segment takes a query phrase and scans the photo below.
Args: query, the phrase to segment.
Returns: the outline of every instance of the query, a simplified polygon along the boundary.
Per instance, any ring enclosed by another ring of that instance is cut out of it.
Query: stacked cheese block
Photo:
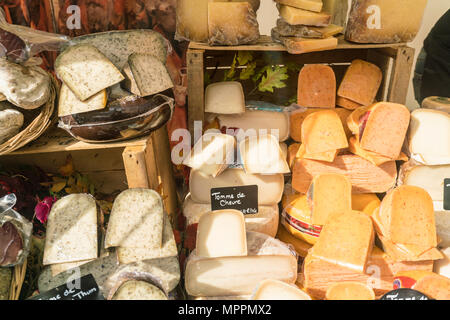
[[[128,300],[166,300],[178,284],[180,276],[177,247],[168,215],[164,212],[161,198],[154,190],[140,189],[130,189],[121,193],[114,202],[104,241],[97,241],[103,239],[102,234],[98,232],[97,207],[95,199],[88,194],[75,194],[64,197],[55,203],[50,212],[44,253],[44,265],[50,265],[39,277],[39,291],[44,292],[64,284],[76,271],[82,276],[89,274],[93,275],[105,299]]]
[[[206,42],[210,45],[242,45],[256,42],[259,38],[259,26],[256,13],[260,5],[260,0],[251,0],[247,1],[239,0],[198,0],[194,3],[189,0],[177,0],[177,31],[176,38],[179,40],[186,40],[200,42]]]
[[[273,40],[281,43],[286,47],[288,52],[294,54],[298,54],[316,51],[330,50],[337,47],[338,41],[334,36],[343,32],[347,14],[348,5],[347,1],[331,0],[276,0],[280,15],[276,27],[272,29],[272,36]]]

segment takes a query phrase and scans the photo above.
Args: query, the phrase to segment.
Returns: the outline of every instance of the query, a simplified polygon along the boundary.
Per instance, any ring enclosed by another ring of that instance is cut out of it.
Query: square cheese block
[[[63,83],[61,87],[58,106],[58,116],[61,117],[67,116],[75,114],[87,112],[104,109],[106,107],[108,98],[106,90],[103,90],[83,102],[84,101],[79,100],[69,87]]]
[[[441,165],[450,164],[450,115],[445,112],[427,109],[417,109],[411,113],[411,121],[408,136],[408,145],[411,158],[425,165]]]
[[[58,75],[68,87],[69,87],[79,100],[84,101],[103,90],[120,82],[125,79],[121,72],[116,68],[112,62],[95,47],[91,45],[80,44],[68,48],[62,53],[58,57],[55,62],[55,69]]]
[[[196,143],[194,147],[185,159],[184,158],[183,164],[187,166],[200,171],[204,173],[215,177],[225,170],[228,166],[234,162],[234,154],[236,142],[234,137],[229,135],[217,133],[207,133]]]
[[[105,242],[105,248],[115,247],[138,248],[156,249],[161,248],[162,244],[164,220],[163,206],[161,197],[156,191],[148,189],[130,189],[122,192],[114,201],[106,233]]]
[[[48,218],[47,228],[43,261],[44,265],[74,262],[77,262],[85,260],[96,259],[98,255],[97,218],[97,206],[94,198],[87,194],[74,194],[63,197],[53,205]]]
[[[247,250],[246,233],[244,217],[242,212],[235,210],[220,210],[207,213],[202,216],[199,221],[198,226],[196,245],[197,255],[200,257],[210,258],[232,256],[247,256]]]
[[[338,44],[338,39],[330,36],[316,39],[312,39],[307,37],[287,36],[281,36],[279,33],[278,28],[273,28],[271,31],[271,35],[273,40],[280,43],[285,46],[288,53],[293,54],[301,54],[305,53],[332,50],[336,48]]]
[[[314,246],[311,252],[312,257],[321,259],[325,261],[339,265],[356,271],[361,273],[365,272],[368,258],[373,248],[375,235],[372,223],[371,218],[365,214],[355,211],[349,211],[342,214],[332,216],[327,222],[322,230],[319,238],[317,242]]]
[[[208,44],[211,45],[235,45],[233,46],[255,43],[260,37],[259,26],[256,13],[248,2],[210,2],[208,5]]]
[[[258,186],[258,206],[271,206],[279,203],[282,197],[284,186],[284,178],[283,174],[265,175],[247,173],[242,169],[233,169],[229,168],[215,178],[210,175],[207,175],[197,170],[191,170],[189,184],[192,200],[198,203],[202,203],[207,204],[211,203],[211,188],[217,188],[243,186],[256,185]]]
[[[246,173],[257,174],[278,174],[291,173],[285,157],[282,152],[277,138],[269,134],[264,134],[266,135],[252,136],[241,141],[239,145],[240,153],[244,168]]]
[[[296,285],[286,283],[278,280],[268,279],[260,283],[252,297],[252,300],[311,300],[311,297],[303,291],[299,289]]]
[[[146,281],[142,281],[130,280],[132,281],[127,281],[118,288],[111,300],[168,300],[167,296],[162,290]]]
[[[298,82],[298,100],[297,104],[302,107],[315,108],[335,108],[336,104],[336,77],[332,68],[326,65],[316,64],[309,65],[305,65],[300,72]]]
[[[206,89],[205,94],[205,112],[221,114],[239,114],[245,112],[245,100],[243,88],[240,82],[234,81],[227,81],[225,82],[220,82],[209,85]]]
[[[328,26],[331,22],[331,17],[328,13],[320,12],[319,13],[305,10],[285,5],[280,5],[279,7],[280,15],[286,22],[292,25],[300,25],[317,26],[321,27]]]
[[[321,12],[323,4],[322,0],[274,0],[278,3],[289,6],[297,8],[315,12]]]
[[[427,0],[398,0],[394,1],[388,0],[353,0],[350,11],[345,36],[346,40],[359,43],[394,43],[409,42],[413,40],[420,28]]]

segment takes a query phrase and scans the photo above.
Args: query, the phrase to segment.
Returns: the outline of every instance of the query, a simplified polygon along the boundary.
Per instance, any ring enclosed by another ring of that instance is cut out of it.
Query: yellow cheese
[[[301,70],[299,74],[298,85],[298,98],[297,105],[304,107],[329,108],[335,108],[336,104],[336,77],[334,71],[330,66],[319,64],[312,64],[310,65],[305,65]]]
[[[352,197],[352,208],[353,210],[363,212],[371,216],[375,209],[380,207],[381,202],[378,197],[374,194],[353,194]]]
[[[251,300],[311,300],[308,294],[307,294],[301,290],[296,286],[292,284],[288,284],[284,282],[276,280],[268,279],[260,283],[255,292]]]
[[[349,110],[354,110],[358,108],[362,107],[362,105],[351,100],[338,96],[336,100],[336,104],[339,106],[340,106]]]
[[[450,278],[443,276],[437,274],[433,272],[420,270],[415,270],[411,271],[405,271],[397,273],[395,279],[395,284],[400,288],[412,288],[424,294],[430,298],[438,300],[450,300]]]
[[[311,52],[316,52],[321,51],[332,50],[336,48],[338,44],[338,39],[334,37],[330,37],[322,39],[310,39],[306,38],[286,37],[282,37],[282,42],[290,54],[301,54]]]
[[[372,288],[368,287],[366,284],[358,282],[339,282],[332,285],[327,289],[326,296],[326,300],[375,300],[375,294]]]
[[[305,149],[305,145],[301,144],[296,153],[295,158],[302,159],[307,159],[323,161],[328,162],[333,162],[340,151],[338,149],[319,153],[307,153]]]
[[[297,8],[315,12],[321,12],[323,4],[322,0],[274,0],[277,2],[281,4]]]
[[[285,243],[290,244],[293,246],[299,256],[303,257],[303,258],[307,256],[308,252],[308,251],[312,246],[312,245],[306,242],[295,237],[289,232],[287,231],[285,226],[281,225],[280,225],[278,229],[278,234],[277,232],[276,238],[280,240]]]
[[[285,21],[292,25],[300,25],[321,26],[328,26],[331,21],[331,15],[324,13],[318,13],[305,10],[289,6],[284,5],[280,5],[279,12],[280,10],[280,16],[285,19]]]
[[[398,158],[394,159],[366,150],[362,149],[360,144],[355,137],[351,137],[349,141],[349,151],[356,155],[357,155],[369,161],[375,165],[378,166],[390,161],[408,161],[408,157],[402,152],[400,154]]]

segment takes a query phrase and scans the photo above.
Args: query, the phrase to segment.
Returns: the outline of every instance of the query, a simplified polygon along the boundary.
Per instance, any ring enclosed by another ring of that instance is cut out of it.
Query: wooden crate
[[[169,141],[166,128],[164,127],[152,133],[149,137],[122,142],[103,144],[88,144],[76,140],[60,129],[53,129],[26,147],[7,155],[0,157],[0,165],[4,166],[26,164],[38,166],[47,172],[53,173],[65,163],[67,156],[71,153],[76,170],[88,175],[97,189],[101,192],[108,193],[129,188],[149,188],[158,191],[162,196],[166,210],[173,218],[178,206],[175,183],[171,165]]]
[[[329,64],[335,71],[338,85],[342,79],[347,68],[354,59],[361,59],[372,62],[380,67],[383,72],[383,81],[377,97],[378,101],[389,101],[404,104],[406,100],[414,55],[414,49],[409,47],[402,43],[398,44],[352,44],[340,37],[338,47],[334,50],[295,55],[288,54],[284,46],[272,42],[270,37],[262,36],[256,45],[236,46],[221,46],[211,47],[205,44],[191,42],[187,54],[188,92],[189,105],[188,114],[188,123],[192,138],[194,134],[194,121],[204,121],[204,76],[206,70],[216,70],[211,82],[223,81],[224,72],[229,70],[236,52],[241,51],[252,51],[255,56],[268,64],[283,65],[289,62],[294,62],[300,65],[316,63]],[[277,103],[280,99],[295,96],[297,91],[297,78],[290,77],[286,88],[277,90],[275,94],[261,94],[260,98],[266,101]],[[242,83],[246,94],[250,91],[252,86],[251,81],[247,81]]]

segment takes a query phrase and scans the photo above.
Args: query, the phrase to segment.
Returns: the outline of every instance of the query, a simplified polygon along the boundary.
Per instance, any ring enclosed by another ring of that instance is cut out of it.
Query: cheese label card
[[[444,210],[450,210],[450,178],[446,178],[448,179],[444,179]]]
[[[211,188],[211,210],[214,211],[228,209],[234,209],[242,212],[244,215],[249,214],[258,214],[258,185],[249,185],[247,186],[228,187],[220,188]]]
[[[92,274],[89,274],[83,277],[72,281],[68,281],[63,285],[41,294],[33,297],[28,300],[105,300],[101,293],[97,284]]]
[[[382,296],[383,297],[379,300],[431,300],[427,296],[420,292],[419,291],[407,288],[400,288],[402,289],[397,289],[389,292]]]

